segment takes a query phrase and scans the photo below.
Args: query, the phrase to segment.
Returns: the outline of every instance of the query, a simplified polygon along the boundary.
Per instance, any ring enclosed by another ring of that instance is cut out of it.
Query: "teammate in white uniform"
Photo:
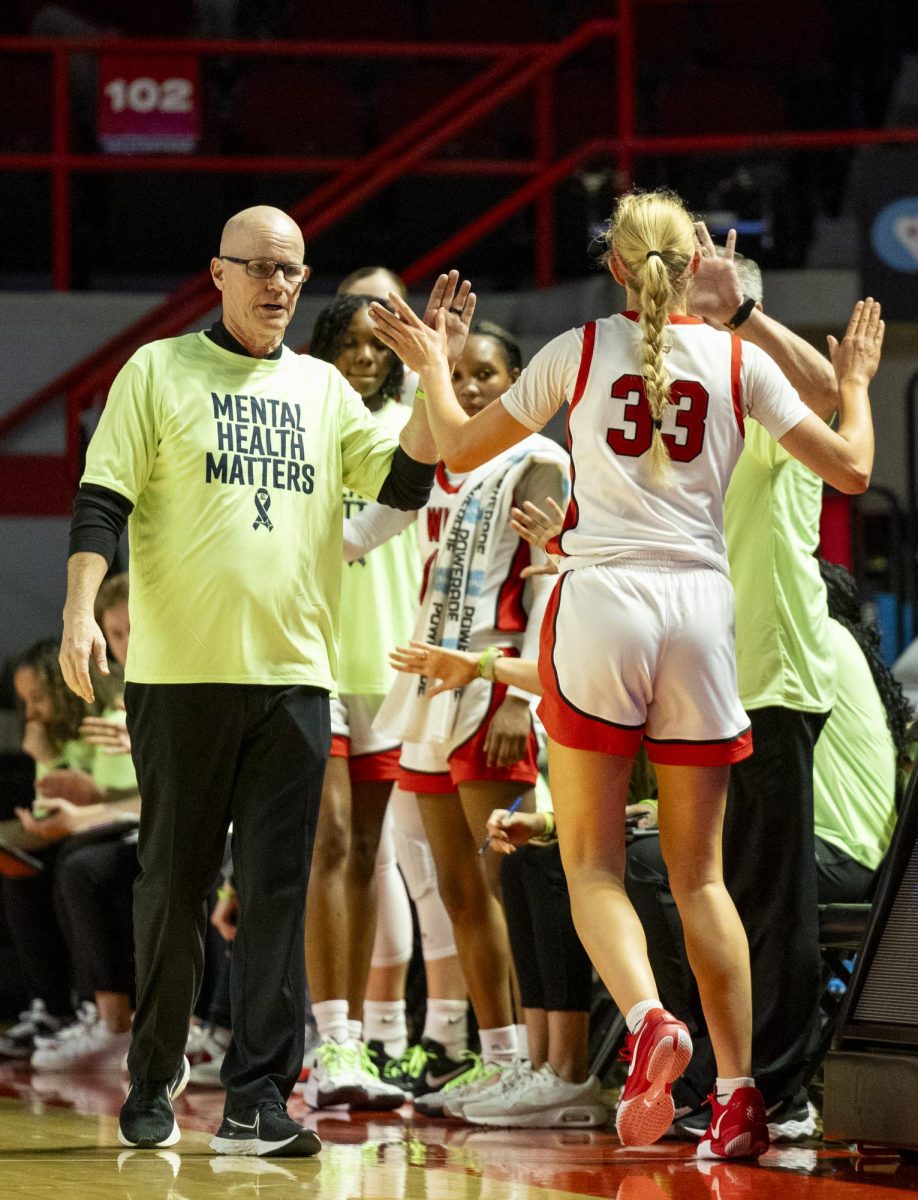
[[[558,551],[563,572],[545,621],[540,661],[555,810],[577,932],[630,1027],[631,1066],[617,1116],[619,1135],[626,1144],[645,1144],[660,1137],[672,1120],[671,1085],[692,1055],[688,1031],[659,1004],[641,927],[624,891],[624,808],[635,748],[644,737],[658,777],[660,835],[718,1063],[712,1122],[697,1151],[707,1157],[759,1156],[768,1145],[764,1106],[751,1078],[751,1014],[748,945],[723,881],[720,846],[729,765],[750,752],[732,668],[732,599],[723,556],[722,497],[742,443],[742,422],[748,414],[761,421],[787,450],[844,492],[864,491],[872,469],[873,441],[867,386],[878,364],[883,328],[873,301],[857,305],[843,343],[829,342],[842,396],[837,434],[809,412],[767,357],[685,317],[685,293],[700,259],[691,216],[671,193],[623,196],[607,231],[608,266],[627,292],[629,312],[564,335],[544,349],[502,401],[469,420],[454,401],[437,329],[426,329],[404,305],[396,304],[397,316],[373,306],[379,337],[421,374],[438,448],[451,468],[464,471],[525,438],[569,400],[574,489]]]
[[[416,794],[436,866],[440,891],[452,922],[486,1063],[510,1062],[520,1049],[512,1022],[511,963],[505,923],[499,904],[499,860],[477,855],[489,812],[524,795],[526,805],[537,776],[537,750],[528,694],[479,677],[460,692],[428,699],[424,683],[403,675],[396,681],[377,718],[375,726],[403,740],[399,786]],[[533,552],[508,526],[513,504],[566,498],[567,455],[549,439],[533,436],[468,473],[456,475],[441,466],[429,506],[419,514],[422,553],[426,563],[422,605],[414,636],[438,644],[481,652],[491,645],[505,654],[535,656],[551,580],[523,577]],[[520,350],[501,328],[485,323],[473,326],[465,349],[454,370],[452,383],[464,412],[478,412],[509,387],[520,371]],[[452,1103],[461,1095],[455,1086],[445,1095],[418,1097],[415,1107],[428,1114],[439,1113],[447,1095]]]

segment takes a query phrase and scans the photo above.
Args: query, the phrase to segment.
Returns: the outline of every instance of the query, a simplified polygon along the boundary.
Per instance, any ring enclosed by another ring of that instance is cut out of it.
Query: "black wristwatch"
[[[755,307],[757,302],[755,298],[744,294],[742,302],[733,315],[726,323],[726,327],[732,331],[736,331],[747,319]]]

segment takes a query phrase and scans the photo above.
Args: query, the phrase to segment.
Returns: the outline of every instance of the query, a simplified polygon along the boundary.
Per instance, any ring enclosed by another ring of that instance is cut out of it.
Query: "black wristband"
[[[742,302],[733,315],[726,323],[726,326],[729,330],[734,331],[745,322],[755,307],[757,302],[755,298],[744,294]]]

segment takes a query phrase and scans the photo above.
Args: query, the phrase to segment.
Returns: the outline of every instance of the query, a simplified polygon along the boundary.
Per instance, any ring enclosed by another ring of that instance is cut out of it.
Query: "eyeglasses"
[[[293,283],[299,283],[305,280],[311,269],[306,264],[296,263],[281,263],[274,260],[258,258],[247,259],[226,255],[218,255],[219,258],[245,267],[247,274],[252,277],[262,279],[271,279],[277,271],[281,270],[286,281]]]

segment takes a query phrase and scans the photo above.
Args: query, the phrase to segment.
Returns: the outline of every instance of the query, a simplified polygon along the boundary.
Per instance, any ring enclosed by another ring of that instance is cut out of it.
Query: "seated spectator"
[[[13,683],[25,710],[24,748],[36,761],[36,800],[31,810],[16,809],[21,826],[39,844],[34,853],[43,869],[30,878],[5,878],[2,885],[13,944],[31,999],[30,1008],[0,1041],[0,1056],[31,1059],[38,1069],[94,1069],[121,1065],[129,1039],[132,979],[131,894],[137,856],[132,842],[139,804],[123,716],[111,688],[104,708],[93,713],[66,688],[57,663],[57,643],[48,640],[34,646],[18,660]],[[76,1021],[72,1021],[72,985],[81,1001]]]

